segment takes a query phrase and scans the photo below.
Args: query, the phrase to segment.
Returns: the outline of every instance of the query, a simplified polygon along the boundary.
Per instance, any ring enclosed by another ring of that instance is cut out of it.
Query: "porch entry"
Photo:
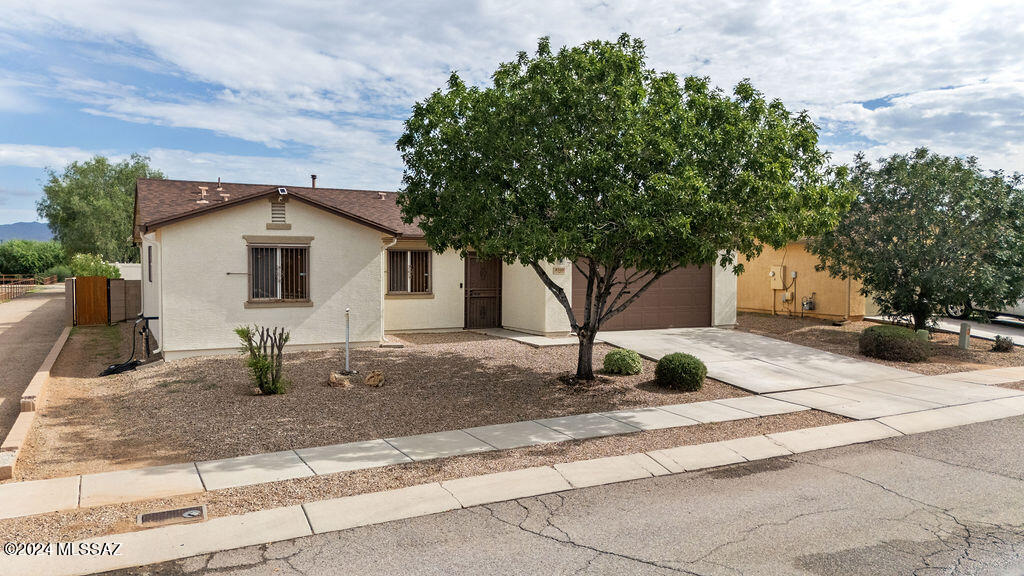
[[[479,260],[476,255],[471,253],[465,259],[465,329],[490,328],[501,327],[501,260]]]

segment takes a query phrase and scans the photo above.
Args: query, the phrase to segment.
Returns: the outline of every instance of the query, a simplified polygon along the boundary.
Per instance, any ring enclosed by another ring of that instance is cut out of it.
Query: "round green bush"
[[[603,366],[603,372],[610,374],[633,375],[642,373],[642,364],[640,355],[636,351],[625,349],[616,349],[611,351],[604,357]]]
[[[859,351],[866,356],[892,361],[913,362],[919,362],[927,360],[930,354],[930,344],[927,339],[927,333],[920,334],[908,328],[890,325],[879,325],[866,328],[859,337]]]
[[[655,370],[655,381],[659,386],[686,391],[695,391],[701,389],[707,370],[705,364],[697,358],[691,355],[683,353],[674,353],[665,356],[658,361]]]

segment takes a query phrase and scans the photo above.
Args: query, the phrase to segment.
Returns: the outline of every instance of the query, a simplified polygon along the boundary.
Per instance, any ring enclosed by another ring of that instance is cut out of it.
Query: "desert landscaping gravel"
[[[236,488],[165,499],[108,506],[4,520],[0,520],[0,541],[66,541],[136,530],[135,517],[141,513],[205,504],[210,517],[225,516],[319,500],[399,488],[413,485],[503,471],[682,446],[839,423],[847,420],[837,416],[812,410],[795,413],[659,430],[484,453]],[[700,498],[699,494],[682,493],[679,498]]]
[[[111,328],[77,328],[55,365],[46,402],[30,434],[15,473],[18,481],[181,462],[206,460],[567,415],[636,407],[674,404],[748,395],[736,388],[708,378],[700,391],[687,393],[660,389],[652,384],[654,364],[645,360],[639,376],[603,376],[593,385],[569,387],[557,379],[576,370],[576,346],[535,348],[513,341],[468,332],[404,335],[405,349],[368,347],[352,349],[351,365],[363,375],[373,370],[383,370],[386,384],[378,388],[363,386],[359,375],[350,389],[326,387],[330,371],[344,368],[343,350],[286,354],[285,377],[292,383],[286,395],[255,396],[242,357],[197,358],[149,365],[132,372],[104,378],[94,376],[107,365],[123,359],[129,349],[96,351],[98,342],[106,346]],[[598,345],[594,352],[594,366],[599,369],[610,346]],[[127,328],[121,327],[124,342],[128,342]]]
[[[867,321],[852,321],[836,327],[831,322],[819,319],[748,313],[740,313],[738,317],[737,329],[776,338],[826,351],[928,375],[933,375],[1001,367],[1024,365],[1024,348],[1018,346],[1013,352],[991,352],[993,342],[972,337],[969,350],[961,350],[958,346],[958,335],[938,332],[932,333],[932,356],[927,362],[913,363],[885,361],[858,354],[858,337],[865,328],[879,324]]]

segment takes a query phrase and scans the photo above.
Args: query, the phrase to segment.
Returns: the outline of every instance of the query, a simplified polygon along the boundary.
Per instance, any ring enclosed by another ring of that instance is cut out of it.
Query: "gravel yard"
[[[831,322],[818,319],[768,315],[751,313],[739,313],[737,329],[776,338],[822,350],[925,374],[932,375],[1010,366],[1024,366],[1024,348],[1020,347],[1009,353],[991,352],[992,342],[972,337],[970,350],[961,350],[958,346],[958,335],[936,332],[932,334],[932,356],[928,361],[919,363],[891,362],[868,357],[858,353],[858,336],[864,329],[877,323],[865,321],[849,322],[841,326],[833,326]]]
[[[197,460],[207,460],[292,449],[630,407],[674,404],[746,395],[743,391],[709,378],[701,391],[689,393],[661,390],[652,384],[654,364],[645,360],[642,374],[633,377],[603,376],[592,386],[569,388],[556,378],[575,370],[576,346],[562,346],[537,349],[512,341],[467,332],[403,335],[405,349],[359,348],[352,351],[352,366],[362,374],[379,369],[385,373],[385,385],[379,389],[363,386],[357,377],[355,386],[348,389],[326,387],[329,371],[344,368],[343,352],[338,350],[286,354],[285,376],[293,384],[286,395],[254,396],[242,357],[201,358],[153,364],[125,374],[103,378],[94,377],[106,365],[127,357],[128,327],[123,326],[121,348],[110,348],[111,327],[77,328],[55,365],[45,407],[40,412],[18,464],[18,481]],[[600,367],[609,346],[597,345],[594,354],[595,367]]]
[[[0,521],[0,541],[65,541],[136,530],[135,518],[140,513],[206,504],[210,518],[271,508],[495,472],[703,443],[838,423],[846,420],[838,416],[810,410],[795,413],[645,432],[477,454],[235,488],[172,498],[76,510]],[[726,474],[732,472],[712,470],[707,474]]]

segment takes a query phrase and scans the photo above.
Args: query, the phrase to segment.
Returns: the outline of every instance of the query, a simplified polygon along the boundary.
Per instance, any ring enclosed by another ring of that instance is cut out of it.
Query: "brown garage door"
[[[711,326],[711,266],[678,269],[662,277],[626,309],[606,322],[600,330],[628,330]],[[573,266],[572,293],[572,304],[577,320],[582,322],[584,302],[586,295],[586,278]]]

